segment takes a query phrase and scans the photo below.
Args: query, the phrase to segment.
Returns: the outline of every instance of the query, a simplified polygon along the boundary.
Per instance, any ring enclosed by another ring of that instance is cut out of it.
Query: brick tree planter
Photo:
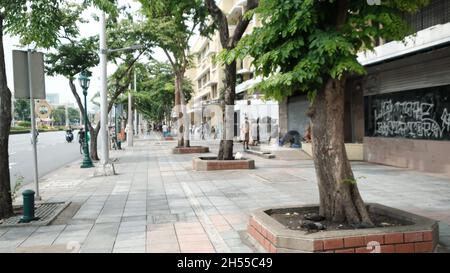
[[[193,157],[193,169],[199,171],[227,170],[244,169],[255,169],[255,164],[254,160],[250,159],[230,160],[217,160],[216,157]]]
[[[170,141],[175,140],[174,137],[168,136],[170,137],[163,137],[165,141]]]
[[[181,154],[198,153],[207,153],[209,152],[209,148],[208,147],[198,146],[193,146],[189,147],[176,147],[172,149],[172,153],[175,154]]]
[[[367,204],[370,212],[372,212],[409,222],[411,222],[411,225],[402,226],[346,230],[333,230],[320,232],[310,233],[300,230],[290,230],[269,215],[273,211],[282,212],[294,208],[317,208],[317,206],[298,206],[259,209],[251,214],[247,230],[251,238],[255,240],[265,251],[274,253],[291,252],[312,252],[349,253],[418,253],[433,252],[436,248],[439,238],[439,233],[437,221],[396,209],[376,204]]]

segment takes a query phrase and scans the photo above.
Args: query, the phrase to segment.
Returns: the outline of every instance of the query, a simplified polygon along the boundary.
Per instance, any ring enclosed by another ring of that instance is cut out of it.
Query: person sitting
[[[292,130],[290,131],[284,135],[284,137],[279,141],[279,145],[282,146],[283,146],[288,142],[290,142],[290,147],[300,148],[301,147],[300,136],[299,132],[295,131],[296,130]]]
[[[306,143],[311,143],[312,141],[312,132],[311,127],[309,124],[306,129],[306,130],[304,138],[303,138]]]

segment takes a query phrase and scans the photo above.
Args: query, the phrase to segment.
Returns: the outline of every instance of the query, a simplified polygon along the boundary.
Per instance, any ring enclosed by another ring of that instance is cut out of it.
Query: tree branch
[[[230,41],[229,42],[229,47],[233,49],[242,37],[249,24],[251,19],[247,19],[242,16],[238,22],[232,37]],[[255,9],[258,6],[259,2],[258,0],[248,0],[246,5],[244,9],[244,13],[251,10]]]
[[[169,53],[164,47],[163,50],[167,57],[173,68],[175,69],[175,63]]]
[[[216,5],[215,0],[205,0],[205,4],[210,14],[218,25],[219,29],[219,34],[222,47],[227,48],[229,40],[229,34],[228,23],[227,19],[225,15],[220,8]]]
[[[338,0],[337,3],[336,25],[337,30],[340,30],[345,23],[347,19],[348,11],[348,4],[349,6],[348,0]]]
[[[85,118],[84,115],[84,107],[80,97],[77,92],[75,84],[74,84],[72,79],[69,79],[69,84],[71,91],[74,96],[80,111],[83,119]],[[91,128],[92,128],[91,122],[88,119],[88,127]]]

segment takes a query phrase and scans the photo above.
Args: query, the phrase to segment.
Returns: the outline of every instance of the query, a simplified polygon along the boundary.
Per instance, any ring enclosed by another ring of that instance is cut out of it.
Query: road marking
[[[11,168],[14,166],[18,164],[13,162],[11,163],[9,163],[9,169],[13,169]]]
[[[212,222],[209,217],[203,209],[190,188],[185,182],[180,182],[181,185],[185,193],[188,198],[189,202],[193,208],[195,213],[196,214],[209,237],[217,252],[218,253],[230,253],[231,251]]]

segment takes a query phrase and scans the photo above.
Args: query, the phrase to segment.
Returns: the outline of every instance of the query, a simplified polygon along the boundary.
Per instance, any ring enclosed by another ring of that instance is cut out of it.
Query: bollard
[[[35,196],[34,198],[35,192],[32,190],[26,190],[22,192],[23,198],[23,215],[20,221],[22,223],[27,223],[29,222],[37,219],[35,216]]]

